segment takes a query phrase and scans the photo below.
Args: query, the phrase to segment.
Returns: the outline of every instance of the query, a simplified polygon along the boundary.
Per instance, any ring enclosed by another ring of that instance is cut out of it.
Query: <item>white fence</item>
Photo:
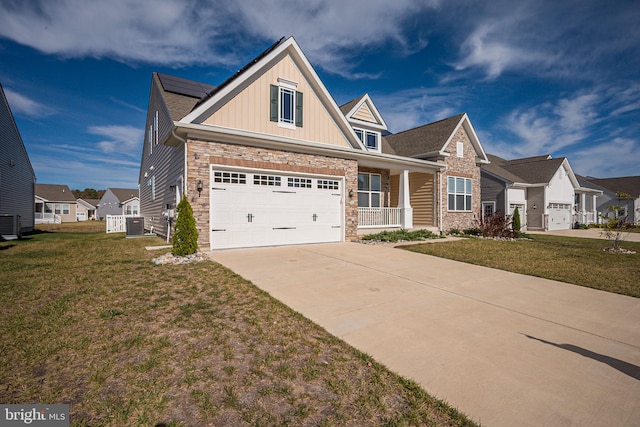
[[[376,208],[362,208],[358,208],[358,227],[401,227],[401,208],[390,208],[386,207]]]
[[[106,233],[113,233],[126,232],[126,215],[106,215]]]
[[[36,212],[35,215],[35,224],[59,224],[61,223],[61,219],[60,215],[57,215],[53,213],[46,213]]]

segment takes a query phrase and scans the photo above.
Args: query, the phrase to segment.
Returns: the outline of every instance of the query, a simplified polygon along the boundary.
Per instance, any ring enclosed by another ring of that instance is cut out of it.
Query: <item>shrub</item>
[[[520,234],[513,229],[510,219],[506,216],[500,213],[497,213],[491,216],[485,217],[485,221],[479,226],[482,236],[487,237],[516,238]]]
[[[479,228],[471,228],[469,229],[462,230],[464,235],[473,236],[478,236],[482,234],[482,230]]]
[[[176,256],[183,256],[196,253],[198,249],[198,234],[192,209],[186,197],[183,197],[176,209],[177,216],[174,234],[173,237],[173,245],[172,254]]]
[[[520,216],[519,209],[520,208],[516,207],[514,213],[513,212],[512,228],[514,232],[519,233],[521,229],[521,221]]]

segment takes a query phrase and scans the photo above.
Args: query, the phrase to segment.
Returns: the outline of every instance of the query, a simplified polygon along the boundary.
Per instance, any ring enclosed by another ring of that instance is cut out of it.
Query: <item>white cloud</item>
[[[107,2],[88,2],[84,0],[34,0],[27,2],[0,2],[0,35],[47,53],[67,57],[107,57],[126,62],[143,62],[176,66],[195,64],[234,66],[247,60],[243,53],[240,57],[237,52],[247,47],[251,49],[284,36],[294,35],[302,45],[314,64],[334,73],[353,78],[375,78],[378,74],[353,71],[358,62],[352,62],[353,58],[375,46],[391,43],[401,56],[423,48],[427,42],[421,38],[409,39],[401,29],[405,20],[413,18],[422,11],[438,8],[441,0],[429,0],[418,2],[411,0],[361,0],[348,2],[275,0],[229,2],[218,0],[111,0]]]
[[[592,176],[600,178],[626,176],[634,176],[640,173],[638,162],[640,158],[640,143],[631,139],[621,138],[614,138],[613,140],[591,147],[585,147],[580,150],[576,150],[571,156],[570,160],[572,167],[576,173],[587,176]]]
[[[48,116],[54,114],[54,110],[47,106],[20,94],[8,88],[3,88],[13,114],[23,114],[33,118]]]
[[[144,130],[131,126],[124,126],[113,125],[109,126],[93,126],[88,128],[88,133],[101,136],[108,138],[98,142],[97,145],[104,153],[121,153],[136,156],[140,155],[144,134]]]

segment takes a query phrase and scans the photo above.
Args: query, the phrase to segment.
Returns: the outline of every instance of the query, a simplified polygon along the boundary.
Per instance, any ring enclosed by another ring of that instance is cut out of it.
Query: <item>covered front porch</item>
[[[436,231],[438,226],[437,201],[437,185],[441,165],[431,162],[427,165],[398,167],[394,165],[388,168],[382,168],[377,165],[369,165],[361,160],[358,171],[358,234],[368,233],[386,229],[402,228],[406,229],[421,228],[428,228]]]
[[[593,189],[583,188],[575,190],[575,197],[573,221],[575,223],[588,225],[591,224],[598,223],[599,221],[598,213],[596,209],[597,205],[597,196],[602,194],[602,191]]]

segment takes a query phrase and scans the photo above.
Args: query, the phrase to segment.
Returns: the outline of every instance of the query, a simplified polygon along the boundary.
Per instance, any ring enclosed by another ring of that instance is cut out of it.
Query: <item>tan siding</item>
[[[409,180],[410,202],[413,209],[413,224],[416,226],[435,226],[434,213],[434,175],[423,173],[409,173]],[[399,188],[399,176],[395,175],[391,177],[391,183],[390,206],[393,207],[398,206]]]
[[[357,119],[373,123],[377,123],[377,121],[374,116],[370,109],[366,103],[364,103],[355,113],[352,117],[355,119]]]
[[[333,120],[316,94],[312,91],[311,87],[297,66],[289,56],[285,56],[282,60],[256,79],[246,88],[209,117],[203,123],[208,124],[269,134],[346,147],[351,146]],[[295,129],[280,128],[277,123],[270,121],[270,84],[278,85],[278,77],[298,83],[297,90],[303,93],[303,126]]]

